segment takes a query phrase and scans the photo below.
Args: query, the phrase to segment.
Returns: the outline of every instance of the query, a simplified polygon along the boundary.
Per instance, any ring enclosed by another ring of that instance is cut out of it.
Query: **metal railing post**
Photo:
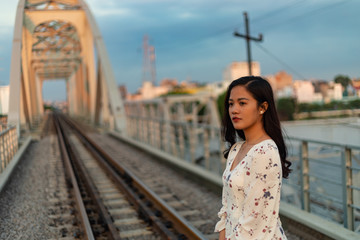
[[[4,144],[5,160],[5,169],[9,163],[10,150],[10,146],[9,142],[10,138],[9,139],[10,130],[6,130],[6,135],[5,133],[4,138],[5,146]]]
[[[174,156],[178,156],[177,151],[176,137],[177,127],[176,123],[175,123],[171,125],[171,133],[170,137],[171,149],[172,153]]]
[[[352,153],[350,148],[345,147],[344,151],[346,151],[342,155],[342,167],[343,185],[342,190],[343,188],[343,199],[344,221],[344,227],[349,229],[350,230],[354,231],[354,212],[352,207],[353,201],[353,189],[351,188],[352,184]]]
[[[302,141],[301,144],[300,148],[301,172],[301,199],[302,209],[308,212],[310,212],[310,195],[309,191],[310,187],[309,176],[309,158],[308,160],[309,155],[308,146],[308,142],[306,141]]]
[[[2,173],[5,168],[5,160],[4,147],[3,145],[4,141],[3,137],[5,136],[1,135],[0,136],[0,173]]]
[[[185,159],[185,140],[184,137],[185,139],[184,129],[187,127],[183,125],[180,125],[179,130],[179,143],[180,155],[182,159]]]
[[[204,150],[205,168],[208,170],[210,170],[210,136],[212,136],[208,133],[212,130],[209,128],[203,128],[203,134]]]
[[[162,103],[163,104],[164,118],[164,131],[163,140],[165,152],[170,153],[170,139],[171,131],[169,106],[166,99],[164,99]]]

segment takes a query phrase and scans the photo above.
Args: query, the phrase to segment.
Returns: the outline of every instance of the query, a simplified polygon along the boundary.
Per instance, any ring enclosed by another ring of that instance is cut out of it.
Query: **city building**
[[[220,82],[216,82],[207,84],[207,91],[211,92],[214,96],[217,96],[221,94],[226,91],[227,88],[233,80],[237,79],[244,76],[248,76],[249,75],[248,62],[236,62],[234,61],[227,66],[223,72],[223,80]],[[261,76],[260,65],[258,62],[252,62],[252,75],[257,76]]]
[[[241,77],[246,76],[250,75],[249,74],[248,62],[235,62],[235,61],[226,67],[223,73],[223,81],[228,83],[229,84],[234,80]],[[253,62],[251,63],[252,71],[252,75],[256,76],[260,76],[261,74],[260,66],[259,62]]]
[[[9,90],[10,90],[9,86],[0,86],[0,115],[6,115],[8,114],[9,102]]]
[[[160,83],[160,86],[154,86],[152,82],[150,81],[145,81],[135,94],[127,94],[126,97],[127,100],[142,100],[155,98],[168,93],[174,89],[175,87],[179,86],[178,81],[175,79],[165,78],[167,79],[163,79]],[[181,83],[182,86],[186,85],[186,83]]]
[[[336,100],[342,100],[342,87],[340,83],[321,81],[312,81],[302,80],[298,80],[294,82],[294,90],[296,98],[299,103],[323,102],[327,103]]]
[[[321,102],[323,99],[322,94],[318,92],[318,93],[315,92],[315,88],[312,82],[311,81],[301,80],[295,80],[293,86],[294,86],[294,90],[295,96],[298,102],[301,103]]]
[[[273,89],[275,98],[279,98],[294,97],[293,81],[292,76],[284,71],[280,71],[274,75],[270,75],[265,77],[269,82]]]
[[[121,85],[118,87],[118,91],[119,89],[121,99],[124,99],[122,100],[126,99],[128,94],[127,89],[125,85]]]
[[[325,103],[330,102],[333,100],[341,100],[343,98],[343,94],[342,85],[340,83],[330,82],[329,83],[329,87],[327,91],[327,95],[324,99],[324,101]]]
[[[352,80],[352,86],[355,90],[356,92],[356,96],[360,97],[360,79],[356,79]]]

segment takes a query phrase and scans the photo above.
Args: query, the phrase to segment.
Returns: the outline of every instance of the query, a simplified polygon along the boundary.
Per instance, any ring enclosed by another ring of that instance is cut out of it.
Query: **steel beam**
[[[88,117],[94,123],[106,124],[113,130],[117,129],[124,133],[126,124],[123,105],[103,40],[94,18],[86,4],[83,0],[20,0],[18,6],[14,32],[10,80],[10,100],[8,122],[16,126],[20,134],[20,127],[26,125],[30,127],[35,123],[37,118],[43,114],[43,106],[42,91],[43,81],[58,79],[62,79],[66,81],[69,110],[70,114]],[[97,74],[95,66],[97,62],[99,65]],[[95,57],[96,50],[97,60]]]

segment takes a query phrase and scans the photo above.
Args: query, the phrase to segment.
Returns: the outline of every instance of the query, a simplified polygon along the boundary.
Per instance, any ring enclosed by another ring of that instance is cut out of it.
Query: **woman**
[[[290,172],[290,162],[286,160],[287,152],[275,106],[272,89],[269,83],[264,78],[253,76],[247,76],[233,81],[228,88],[225,99],[225,112],[222,123],[222,134],[225,140],[231,147],[225,151],[224,155],[227,159],[226,168],[223,174],[223,185],[222,207],[218,215],[221,220],[215,225],[215,231],[220,232],[219,239],[233,240],[238,239],[246,240],[251,239],[271,239],[282,240],[286,239],[279,217],[280,194],[282,177],[287,178]]]

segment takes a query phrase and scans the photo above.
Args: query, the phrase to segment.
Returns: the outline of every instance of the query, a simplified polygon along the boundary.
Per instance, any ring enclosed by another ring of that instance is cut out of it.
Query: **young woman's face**
[[[258,124],[262,124],[261,121],[261,117],[262,113],[259,113],[262,111],[258,106],[257,102],[253,96],[247,91],[245,87],[241,86],[236,86],[231,89],[229,100],[229,107],[228,112],[233,125],[236,130],[246,130]]]

